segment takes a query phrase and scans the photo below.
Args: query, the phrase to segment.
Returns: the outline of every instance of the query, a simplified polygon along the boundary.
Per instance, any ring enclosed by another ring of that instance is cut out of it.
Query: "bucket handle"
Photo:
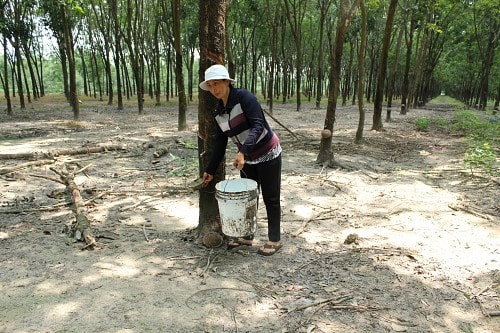
[[[251,179],[247,177],[249,176],[242,170],[239,170],[240,172],[244,174],[245,178],[244,176],[244,179]],[[227,181],[224,186],[224,187],[223,191],[225,192],[226,191],[226,187],[228,183]],[[237,178],[229,178],[225,180],[235,179]],[[248,190],[248,188],[245,189]]]

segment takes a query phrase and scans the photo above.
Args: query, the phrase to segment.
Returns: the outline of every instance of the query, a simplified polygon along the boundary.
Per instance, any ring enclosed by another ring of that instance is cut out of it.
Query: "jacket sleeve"
[[[240,150],[246,157],[256,148],[256,144],[258,140],[266,128],[266,121],[260,104],[255,96],[249,92],[246,92],[242,97],[240,101],[241,105],[250,127],[250,132],[248,136],[245,141],[241,144]]]

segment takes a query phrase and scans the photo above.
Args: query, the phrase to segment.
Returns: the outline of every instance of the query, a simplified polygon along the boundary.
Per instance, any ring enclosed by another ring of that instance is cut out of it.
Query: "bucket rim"
[[[255,180],[248,178],[232,178],[230,179],[226,179],[219,182],[215,185],[215,187],[216,191],[224,193],[239,193],[257,190],[258,186],[257,182]],[[242,188],[234,189],[230,187],[228,190],[228,185],[234,185],[229,183],[239,183],[237,182],[242,183]]]

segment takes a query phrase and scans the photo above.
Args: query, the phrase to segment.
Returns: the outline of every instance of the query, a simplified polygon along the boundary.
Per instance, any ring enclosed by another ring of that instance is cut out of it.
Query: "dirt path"
[[[372,132],[366,124],[364,145],[352,144],[358,116],[354,107],[339,108],[334,139],[335,156],[347,169],[325,169],[315,164],[324,112],[306,105],[300,114],[291,106],[278,106],[273,115],[304,139],[298,140],[274,123],[283,145],[283,250],[269,258],[255,254],[267,235],[264,211],[259,209],[259,226],[255,246],[229,252],[223,247],[209,250],[200,244],[192,231],[198,221],[198,195],[186,187],[197,175],[195,106],[188,114],[190,131],[176,132],[176,108],[148,109],[146,115],[138,117],[132,108],[121,113],[91,101],[82,105],[82,123],[60,120],[70,118],[67,108],[55,104],[49,108],[36,105],[11,120],[1,114],[0,154],[38,152],[39,159],[50,158],[42,154],[64,148],[94,147],[100,145],[124,145],[126,150],[93,154],[57,156],[52,163],[0,175],[0,332],[393,332],[498,332],[500,321],[498,315],[500,274],[499,189],[498,181],[471,176],[461,162],[466,147],[461,138],[431,127],[429,132],[416,132],[412,121],[418,117],[450,119],[451,111],[416,110],[405,116],[393,113],[393,122],[384,124],[386,132]],[[72,241],[62,230],[74,219],[64,186],[49,179],[58,177],[49,168],[88,168],[76,178],[97,236],[101,248],[82,251],[83,243]],[[28,161],[0,159],[0,171]],[[168,148],[169,153],[156,159],[152,153],[160,148]]]

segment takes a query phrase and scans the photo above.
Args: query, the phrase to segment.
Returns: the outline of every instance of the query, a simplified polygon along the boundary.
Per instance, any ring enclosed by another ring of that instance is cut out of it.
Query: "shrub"
[[[494,174],[498,172],[495,167],[497,156],[496,148],[500,142],[500,124],[489,122],[486,116],[469,111],[462,111],[457,113],[452,123],[452,129],[459,131],[468,138],[469,146],[464,157],[464,164],[471,169],[478,168],[482,169],[490,174]]]
[[[430,123],[429,119],[425,117],[421,117],[416,120],[416,127],[418,131],[428,131]]]
[[[448,122],[445,118],[441,117],[437,117],[433,119],[433,122],[436,126],[444,128],[447,127],[448,123]]]
[[[499,127],[497,123],[491,123],[484,117],[471,111],[462,111],[457,113],[452,123],[452,128],[460,132],[467,137],[472,138],[476,141],[490,141],[498,139],[498,135]]]

